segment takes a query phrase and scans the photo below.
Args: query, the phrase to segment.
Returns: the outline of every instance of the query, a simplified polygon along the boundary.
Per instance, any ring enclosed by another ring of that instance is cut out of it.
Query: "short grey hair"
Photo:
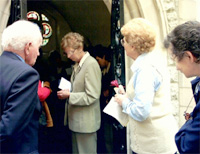
[[[188,21],[175,27],[166,37],[164,41],[164,47],[168,49],[169,48],[172,52],[172,54],[174,58],[178,58],[178,60],[180,60],[184,57],[184,53],[187,51],[190,51],[196,58],[200,59],[200,22],[196,21]]]
[[[23,51],[26,44],[31,42],[31,43],[35,44],[42,40],[42,35],[40,29],[38,25],[32,22],[24,20],[19,20],[10,25],[3,31],[2,38],[2,44],[3,50],[6,50],[10,48],[15,49],[13,50]]]
[[[61,45],[62,49],[65,49],[66,47],[70,47],[74,49],[78,49],[79,47],[83,47],[84,45],[84,38],[81,34],[74,32],[70,32],[68,33],[63,37],[61,41]]]

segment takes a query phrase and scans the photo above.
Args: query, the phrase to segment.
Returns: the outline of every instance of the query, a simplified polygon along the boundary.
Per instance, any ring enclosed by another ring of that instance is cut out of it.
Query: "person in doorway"
[[[58,99],[67,99],[65,115],[67,117],[68,114],[68,121],[69,128],[72,132],[72,153],[90,153],[94,154],[97,153],[97,136],[96,132],[100,127],[100,121],[101,123],[100,114],[100,101],[99,101],[101,90],[101,71],[99,66],[96,60],[87,52],[83,51],[83,46],[84,38],[79,33],[71,32],[62,37],[61,46],[64,51],[64,54],[70,59],[76,63],[71,77],[72,91],[66,90],[61,90],[57,92]],[[67,119],[65,119],[65,124],[67,121]]]
[[[29,21],[21,20],[15,22],[9,26],[3,31],[2,38],[2,46],[4,51],[0,57],[0,102],[1,106],[0,131],[0,146],[1,144],[0,153],[19,153],[17,154],[25,153],[38,154],[38,137],[39,117],[41,113],[41,104],[38,97],[37,90],[38,92],[39,75],[37,71],[31,67],[35,64],[36,60],[39,55],[39,49],[42,43],[42,36],[39,27],[35,24]]]
[[[96,46],[95,47],[94,54],[97,61],[98,62],[102,72],[101,91],[100,101],[101,113],[101,126],[97,134],[98,134],[98,152],[103,153],[113,153],[113,118],[102,111],[109,102],[112,96],[113,89],[114,88],[110,86],[110,84],[112,80],[111,63],[111,50],[110,52],[109,48],[103,47],[102,45],[98,45]]]
[[[71,153],[72,149],[71,143],[71,132],[68,128],[68,127],[64,125],[65,105],[66,100],[64,99],[59,99],[57,95],[57,91],[60,91],[59,86],[62,77],[68,80],[70,80],[70,74],[67,73],[66,68],[71,68],[71,63],[65,63],[67,62],[62,60],[62,57],[60,52],[56,50],[52,50],[49,54],[48,60],[49,64],[50,72],[49,78],[50,76],[50,83],[52,91],[51,95],[50,96],[47,101],[48,104],[52,114],[51,113],[54,123],[53,129],[48,129],[48,146],[51,147],[47,149],[46,153],[52,152],[55,153]]]
[[[40,124],[47,127],[53,127],[53,120],[51,116],[49,108],[47,104],[46,100],[49,96],[51,94],[50,83],[47,81],[43,82],[42,80],[42,83],[39,79],[38,91],[38,95],[39,99],[42,104],[43,109],[44,113],[44,119],[43,117],[39,117],[41,118],[40,120]]]
[[[53,119],[52,119],[50,111],[47,103],[46,100],[50,95],[51,93],[50,85],[48,81],[39,81],[38,90],[38,96],[40,101],[42,105],[42,112],[39,119],[39,125],[38,142],[38,149],[39,153],[47,153],[48,146],[48,141],[49,141],[47,136],[49,136],[47,129],[47,128],[51,127],[49,128],[53,127]]]
[[[51,51],[49,56],[48,59],[49,63],[49,67],[51,68],[49,72],[50,72],[50,81],[52,82],[56,82],[56,81],[60,82],[61,77],[65,77],[68,80],[70,80],[71,74],[68,74],[66,70],[70,68],[71,68],[71,61],[68,59],[69,62],[66,62],[62,60],[61,55],[58,51],[54,50],[52,51]]]
[[[192,81],[191,81],[194,98],[195,99],[196,105],[192,113],[185,113],[186,115],[186,123],[182,126],[178,132],[175,137],[176,144],[178,149],[181,154],[185,153],[200,153],[200,112],[200,69],[200,22],[196,21],[189,21],[177,26],[166,38],[164,42],[165,47],[166,47],[174,60],[175,61],[177,70],[181,71],[187,78],[193,77],[197,77]]]
[[[127,56],[135,60],[131,67],[133,74],[127,86],[126,91],[120,86],[119,94],[115,94],[115,101],[122,107],[122,111],[129,116],[130,136],[130,144],[132,152],[140,154],[142,153],[155,154],[155,153],[162,154],[173,154],[177,151],[174,139],[175,134],[178,128],[175,119],[172,114],[172,111],[170,99],[170,82],[168,73],[161,65],[157,60],[161,57],[157,57],[156,53],[152,52],[156,44],[156,32],[153,25],[145,19],[141,18],[135,18],[131,20],[121,28],[121,32],[124,37],[121,41],[125,49]]]

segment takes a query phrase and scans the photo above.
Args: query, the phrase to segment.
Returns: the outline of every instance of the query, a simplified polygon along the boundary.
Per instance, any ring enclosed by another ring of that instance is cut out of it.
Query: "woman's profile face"
[[[189,68],[188,61],[185,57],[183,59],[179,60],[176,59],[178,58],[175,59],[176,69],[183,73],[186,77],[191,77],[189,76],[190,72],[190,68],[189,70],[188,66]]]
[[[184,74],[187,78],[193,77],[198,75],[199,65],[199,64],[195,62],[195,58],[194,57],[191,53],[192,52],[187,51],[189,52],[186,52],[181,60],[179,60],[176,58],[173,60],[175,61],[177,70],[178,70]]]
[[[121,43],[124,48],[126,52],[126,55],[130,57],[131,45],[128,44],[126,40],[126,37],[124,37],[121,41]]]
[[[125,52],[126,50],[126,55],[131,58],[135,60],[140,54],[135,50],[134,46],[130,45],[126,40],[126,37],[124,37],[122,41],[121,40],[123,47],[124,45]]]

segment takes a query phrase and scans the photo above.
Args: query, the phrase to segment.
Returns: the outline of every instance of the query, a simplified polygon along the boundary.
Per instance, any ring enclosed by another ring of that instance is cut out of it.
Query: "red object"
[[[49,95],[50,95],[51,91],[50,89],[46,87],[42,87],[41,82],[42,81],[39,81],[38,88],[38,92],[39,100],[42,102],[44,102]]]
[[[111,86],[118,87],[119,87],[118,81],[117,80],[113,80],[112,82],[111,80]]]

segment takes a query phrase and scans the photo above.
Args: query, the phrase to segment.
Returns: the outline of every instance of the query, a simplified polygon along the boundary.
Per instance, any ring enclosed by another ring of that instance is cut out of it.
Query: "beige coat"
[[[68,103],[66,103],[65,123],[66,125],[67,119],[67,112],[68,114],[68,119],[69,129],[74,132],[85,133],[89,133],[96,132],[100,127],[100,120],[101,122],[100,113],[100,104],[99,100],[101,91],[101,71],[99,65],[96,60],[92,57],[88,56],[83,63],[80,69],[73,82],[73,76],[74,72],[73,71],[71,79],[72,85],[72,91],[69,98]]]

